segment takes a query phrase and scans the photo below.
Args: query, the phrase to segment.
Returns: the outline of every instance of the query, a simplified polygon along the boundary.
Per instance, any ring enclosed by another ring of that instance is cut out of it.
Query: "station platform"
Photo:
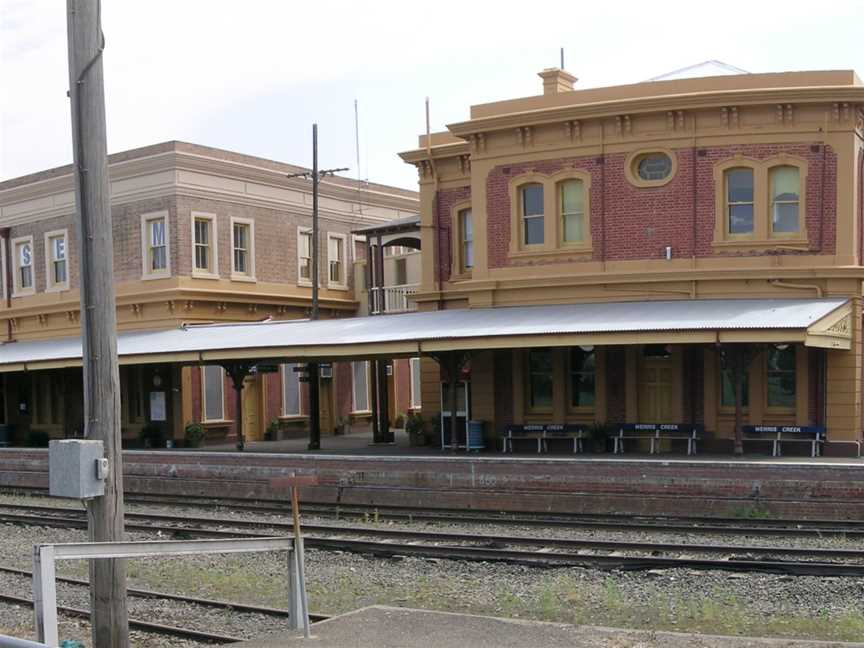
[[[314,624],[312,638],[306,641],[300,633],[286,633],[236,644],[242,648],[302,648],[308,646],[320,648],[463,648],[611,648],[742,648],[748,647],[771,648],[812,648],[832,646],[862,646],[862,644],[704,635],[630,630],[540,622],[382,606],[371,606]]]
[[[245,452],[182,449],[124,450],[124,481],[127,494],[198,498],[224,498],[266,501],[283,499],[285,494],[272,490],[271,481],[293,475],[315,476],[318,484],[301,489],[303,503],[343,506],[395,507],[537,513],[752,517],[847,520],[864,518],[864,459],[829,457],[786,457],[661,454],[505,454],[498,452],[470,453],[428,448],[413,448],[397,440],[395,445],[371,446],[369,437],[349,435],[322,439],[323,450],[308,452],[304,440],[293,440],[299,447],[284,446],[260,453],[255,445]],[[48,489],[48,463],[45,449],[0,448],[0,488]],[[330,442],[344,444],[340,451],[327,450]],[[363,452],[349,451],[349,444],[362,444]]]
[[[760,463],[764,462],[781,464],[796,463],[864,465],[864,458],[789,455],[778,457],[751,452],[740,457],[729,454],[703,453],[691,456],[670,452],[651,455],[631,452],[619,455],[607,453],[575,453],[562,451],[539,454],[535,451],[522,451],[503,453],[500,448],[486,448],[480,451],[451,450],[428,446],[414,447],[409,444],[408,435],[402,430],[395,430],[393,443],[373,443],[369,430],[360,430],[344,435],[322,437],[320,450],[308,450],[308,436],[271,441],[254,441],[246,443],[245,454],[275,454],[383,456],[436,457],[478,457],[507,459],[521,457],[582,462],[603,461],[627,461],[636,458],[643,460],[659,461]],[[236,443],[209,444],[203,448],[190,449],[176,448],[171,451],[237,453]]]

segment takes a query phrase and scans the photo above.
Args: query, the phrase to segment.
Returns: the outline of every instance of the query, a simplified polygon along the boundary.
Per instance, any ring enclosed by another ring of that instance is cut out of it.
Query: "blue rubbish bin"
[[[467,450],[479,450],[485,448],[483,433],[484,421],[470,420],[468,423],[468,429]]]

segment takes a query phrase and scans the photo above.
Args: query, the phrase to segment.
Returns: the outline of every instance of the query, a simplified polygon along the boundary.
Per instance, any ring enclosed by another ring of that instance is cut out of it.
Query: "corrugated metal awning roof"
[[[164,361],[199,362],[248,358],[341,358],[404,355],[464,349],[519,348],[527,345],[548,346],[583,344],[686,343],[784,341],[831,348],[848,348],[848,328],[841,325],[849,315],[847,299],[771,299],[763,300],[696,300],[596,303],[449,310],[313,321],[306,320],[193,326],[159,331],[122,332],[118,337],[118,349],[122,364],[139,364]],[[0,346],[0,371],[80,365],[81,345],[79,337],[55,340],[10,343]]]

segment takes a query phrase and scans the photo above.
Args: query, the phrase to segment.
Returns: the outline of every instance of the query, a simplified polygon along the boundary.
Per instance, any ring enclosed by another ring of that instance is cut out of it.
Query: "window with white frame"
[[[142,244],[143,276],[148,277],[161,277],[170,275],[169,262],[169,239],[167,213],[161,212],[157,214],[146,214],[142,216]]]
[[[299,366],[295,363],[282,364],[282,415],[288,417],[301,415],[301,408],[300,387],[299,374],[295,369]]]
[[[254,223],[246,219],[235,219],[231,218],[232,234],[232,279],[254,279]]]
[[[218,275],[217,244],[216,220],[213,215],[192,213],[193,253],[193,274],[200,275]]]
[[[68,289],[67,239],[67,231],[65,229],[45,233],[46,285],[46,291]]]
[[[328,234],[328,284],[332,286],[345,286],[346,282],[345,269],[345,236],[337,234]]]
[[[14,277],[13,294],[32,294],[35,290],[34,282],[35,284],[33,265],[34,255],[33,236],[12,239],[12,247],[14,258]]]
[[[421,360],[418,356],[417,358],[410,358],[411,398],[411,409],[420,409],[422,401],[421,394]]]
[[[304,228],[298,228],[297,248],[298,250],[298,283],[311,283],[312,259],[312,233],[310,229]]]
[[[353,387],[352,394],[352,409],[356,412],[364,412],[369,411],[369,392],[368,383],[369,361],[353,361],[352,366]]]
[[[224,419],[224,370],[221,366],[213,365],[207,365],[202,368],[202,383],[203,417],[204,421],[216,421]]]

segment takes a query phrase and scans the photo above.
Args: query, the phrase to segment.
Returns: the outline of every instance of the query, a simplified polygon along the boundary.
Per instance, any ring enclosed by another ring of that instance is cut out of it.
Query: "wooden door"
[[[261,375],[254,375],[246,378],[244,382],[243,395],[243,429],[244,437],[247,442],[254,441],[259,441],[263,439],[263,425],[261,417],[261,390],[260,385]]]
[[[639,421],[647,423],[669,423],[674,422],[673,391],[674,382],[673,361],[671,357],[648,357],[642,359],[639,390]]]

